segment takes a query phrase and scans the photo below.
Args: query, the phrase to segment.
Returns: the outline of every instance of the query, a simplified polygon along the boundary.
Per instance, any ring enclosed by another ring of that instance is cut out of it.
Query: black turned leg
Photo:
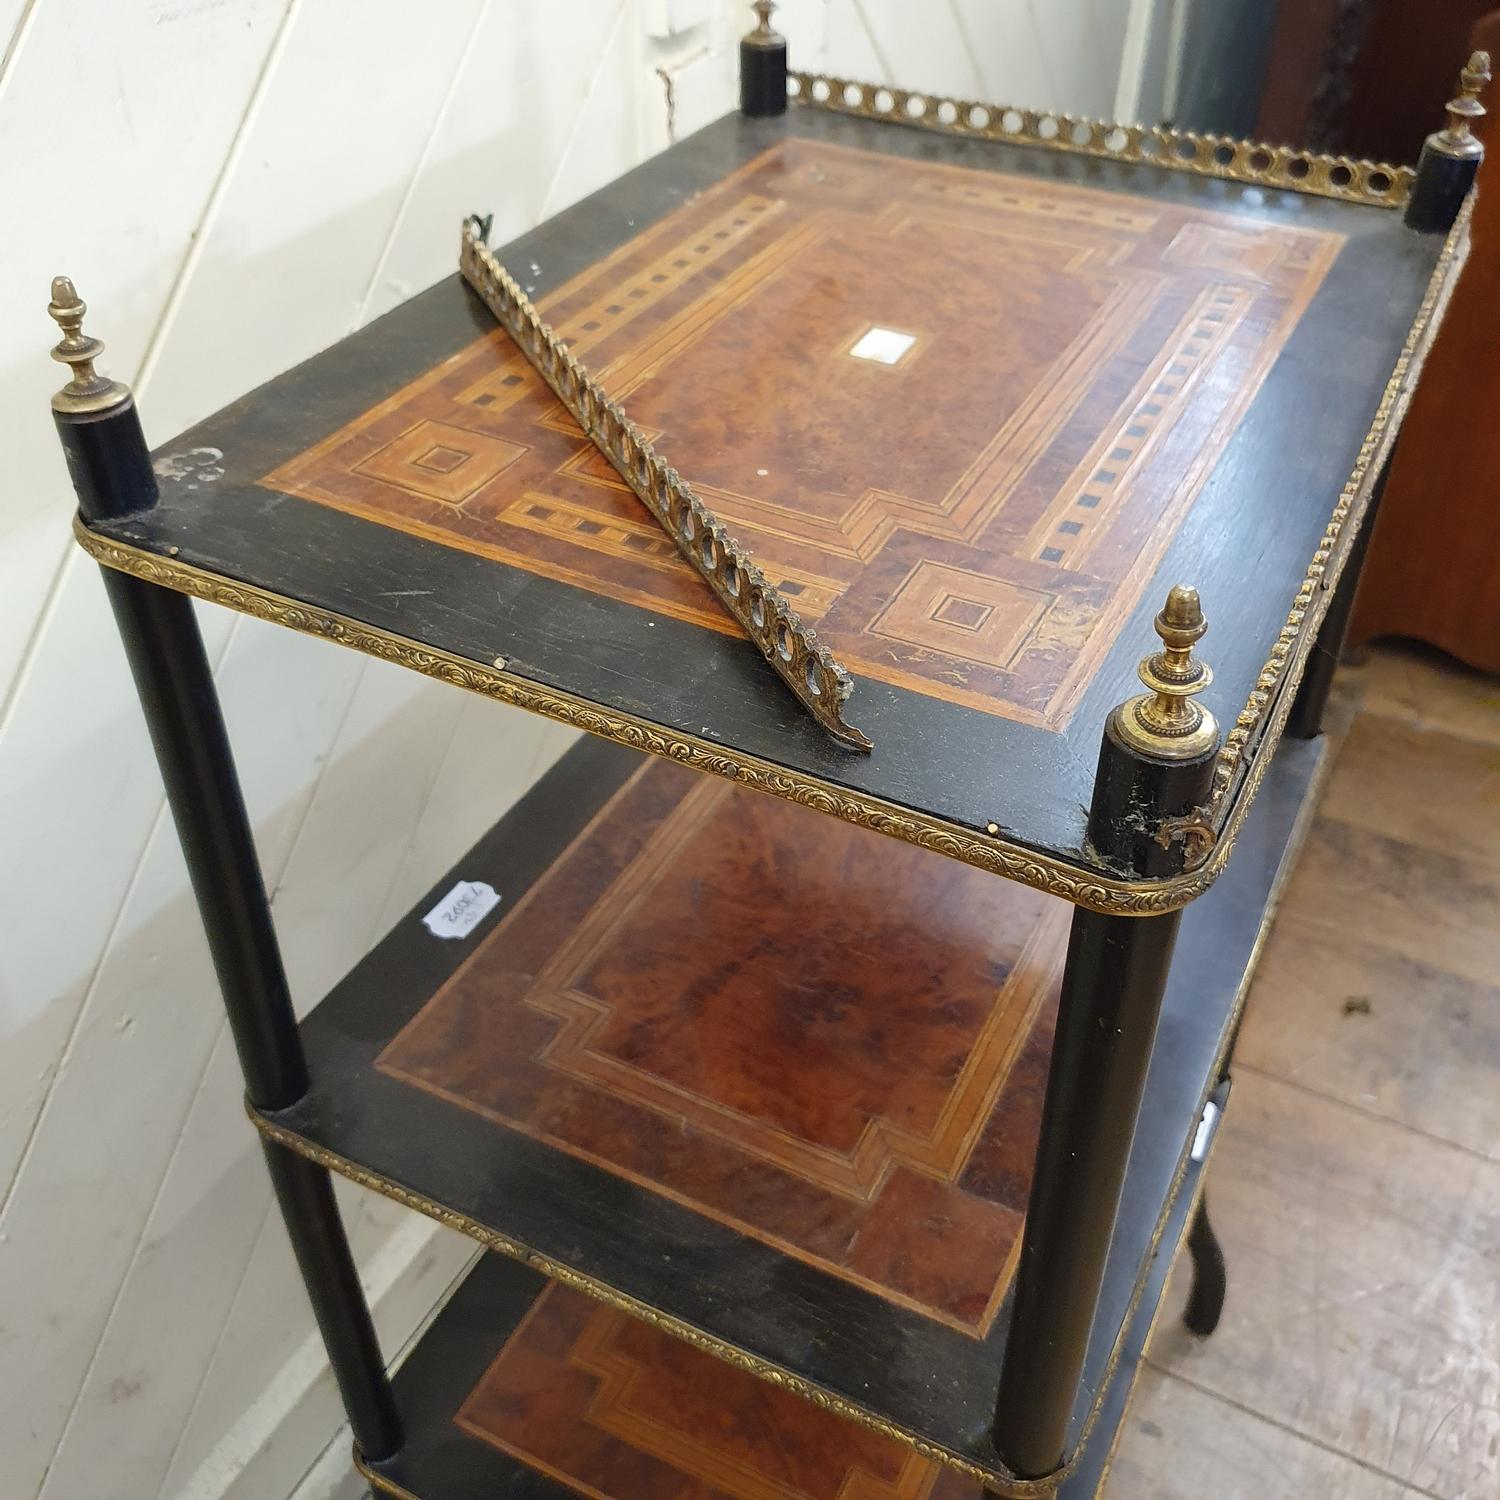
[[[994,1438],[999,1457],[1021,1478],[1041,1478],[1061,1467],[1104,1270],[1180,917],[1178,912],[1137,919],[1077,910],[1073,922],[998,1399]],[[1106,724],[1089,821],[1089,839],[1099,856],[1146,879],[1165,876],[1183,869],[1183,840],[1158,837],[1168,819],[1189,819],[1207,797],[1218,743],[1217,725],[1192,699],[1210,677],[1191,649],[1205,628],[1195,591],[1176,587],[1156,623],[1166,648],[1142,664],[1141,677],[1154,692],[1116,708]]]
[[[141,701],[209,945],[251,1104],[277,1110],[296,1102],[308,1089],[307,1069],[253,840],[210,668],[190,600],[125,574],[103,569],[104,581]],[[272,1145],[267,1150],[274,1185],[359,1448],[370,1459],[387,1458],[401,1446],[400,1428],[374,1330],[325,1171]],[[140,423],[129,390],[94,373],[93,363],[103,346],[80,331],[85,307],[66,278],[56,280],[50,310],[65,332],[53,355],[73,367],[73,379],[53,400],[54,414],[85,522],[145,511],[156,501],[156,488]]]
[[[1473,183],[1485,148],[1473,131],[1474,123],[1487,113],[1478,98],[1490,81],[1490,59],[1486,52],[1474,52],[1460,75],[1458,95],[1447,104],[1448,120],[1445,128],[1427,137],[1420,154],[1417,172],[1404,218],[1407,226],[1425,233],[1446,233],[1456,218]]]
[[[1206,1338],[1216,1330],[1222,1314],[1227,1286],[1226,1264],[1221,1245],[1214,1231],[1208,1213],[1206,1193],[1199,1198],[1187,1238],[1187,1245],[1192,1260],[1193,1276],[1189,1298],[1183,1314],[1184,1325],[1195,1335]]]
[[[758,18],[756,28],[742,38],[740,44],[740,105],[742,113],[750,117],[766,117],[784,114],[787,108],[787,44],[785,38],[772,28],[769,18],[776,7],[772,0],[755,0],[754,8]]]
[[[364,1458],[375,1462],[392,1456],[401,1446],[400,1426],[377,1338],[347,1240],[328,1171],[272,1140],[262,1139],[268,1169],[288,1233],[337,1382],[356,1445]]]

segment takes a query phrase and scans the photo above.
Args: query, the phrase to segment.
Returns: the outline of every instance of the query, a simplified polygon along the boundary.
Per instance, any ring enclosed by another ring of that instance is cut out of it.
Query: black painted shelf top
[[[519,1261],[969,1473],[1009,1484],[988,1438],[1009,1322],[1010,1244],[1018,1244],[1050,1041],[1053,969],[1045,944],[1067,906],[917,850],[860,859],[855,844],[886,845],[853,827],[831,840],[815,814],[713,782],[599,740],[583,739],[301,1024],[313,1087],[295,1107],[255,1118],[270,1137]],[[1321,741],[1288,741],[1275,759],[1234,865],[1183,920],[1073,1421],[1074,1448],[1109,1393],[1116,1357],[1187,1166],[1191,1136],[1219,1073],[1246,978],[1323,751]],[[843,898],[857,906],[856,939],[827,929],[815,900],[807,904],[818,939],[772,915],[740,934],[723,931],[723,905],[742,891],[738,850],[795,871],[794,845],[812,851],[785,897],[794,904],[829,884],[826,862],[848,872]],[[499,904],[461,939],[437,936],[427,921],[462,881],[495,892]],[[890,886],[931,889],[931,905],[902,938],[889,911],[872,937],[864,918]],[[901,951],[940,971],[948,1003],[897,1003],[910,986]],[[883,958],[851,972],[843,992],[826,978],[876,946]],[[702,932],[712,930],[715,962],[705,969]],[[809,1011],[808,989],[833,998]]]
[[[455,275],[200,424],[156,454],[161,496],[154,508],[79,532],[102,562],[377,654],[1106,910],[1165,910],[1203,891],[1226,857],[1342,559],[1461,257],[1380,207],[1059,151],[955,136],[795,106],[784,120],[719,120],[499,252],[584,363],[721,516],[855,676],[848,717],[875,741],[870,756],[839,748],[805,714]],[[1221,836],[1207,867],[1163,884],[1122,878],[1085,851],[1082,828],[1107,711],[1137,690],[1135,664],[1156,645],[1150,621],[1175,582],[1197,587],[1211,627],[1199,650],[1215,674],[1205,702],[1235,734],[1212,811]]]

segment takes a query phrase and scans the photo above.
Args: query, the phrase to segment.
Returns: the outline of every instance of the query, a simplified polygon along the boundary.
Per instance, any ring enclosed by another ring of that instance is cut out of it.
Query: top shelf
[[[810,721],[459,278],[452,277],[189,431],[156,454],[160,503],[79,533],[103,563],[366,651],[926,846],[1098,909],[1144,913],[1183,904],[1217,873],[1274,743],[1310,640],[1395,430],[1462,246],[1409,232],[1390,209],[1058,150],[962,137],[797,106],[782,120],[723,119],[506,247],[499,255],[598,379],[722,518],[856,678],[847,716],[875,741],[871,756],[844,751]],[[1163,883],[1121,879],[1082,847],[1098,739],[1108,710],[1135,690],[1135,662],[1155,645],[1150,620],[1174,582],[1198,588],[1212,628],[1199,650],[1216,675],[1206,701],[1231,731],[1216,787],[1216,852],[1202,869]]]

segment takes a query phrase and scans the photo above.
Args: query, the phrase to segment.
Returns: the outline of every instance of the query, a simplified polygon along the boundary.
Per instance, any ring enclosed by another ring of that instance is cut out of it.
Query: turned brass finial
[[[62,329],[63,337],[51,350],[52,357],[70,367],[71,379],[51,400],[55,410],[72,413],[98,411],[117,404],[129,396],[128,387],[99,374],[93,364],[104,349],[103,341],[83,333],[82,324],[87,308],[69,277],[60,276],[53,279],[48,313]]]
[[[1137,673],[1149,692],[1126,701],[1116,713],[1116,732],[1131,747],[1158,758],[1189,759],[1205,753],[1217,744],[1218,726],[1212,714],[1193,700],[1213,679],[1208,667],[1194,656],[1193,647],[1208,629],[1196,589],[1179,584],[1170,590],[1165,604],[1154,623],[1164,649],[1142,660]]]
[[[754,29],[744,37],[744,41],[753,45],[764,46],[780,45],[784,39],[771,25],[771,17],[777,6],[774,0],[755,0],[752,7],[757,17],[757,23]]]
[[[1473,133],[1474,123],[1486,114],[1486,109],[1479,101],[1479,96],[1488,85],[1491,78],[1490,58],[1486,51],[1474,51],[1460,75],[1458,95],[1447,103],[1447,126],[1437,137],[1445,154],[1462,157],[1482,155],[1483,145]]]

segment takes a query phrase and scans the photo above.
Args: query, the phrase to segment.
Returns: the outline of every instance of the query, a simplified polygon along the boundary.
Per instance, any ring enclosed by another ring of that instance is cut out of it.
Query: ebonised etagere
[[[369,1480],[394,1495],[659,1495],[693,1482],[728,1494],[833,1495],[843,1472],[886,1475],[881,1495],[1096,1493],[1173,1252],[1185,1235],[1198,1273],[1188,1321],[1211,1332],[1224,1274],[1200,1196],[1241,1002],[1320,770],[1322,712],[1381,475],[1465,248],[1479,58],[1415,172],[1232,141],[1090,122],[792,73],[764,6],[742,49],[742,108],[508,247],[574,352],[583,349],[641,427],[607,419],[585,437],[536,375],[562,348],[517,349],[463,281],[446,281],[175,441],[152,463],[129,391],[97,373],[80,298],[60,277],[51,306],[74,377],[52,403],[79,497],[78,540],[102,566],[183,842],[269,1169]],[[246,815],[190,600],[199,597],[335,641],[591,732],[299,1026],[294,1019]],[[617,476],[648,427],[851,664],[868,756],[833,743],[707,598]],[[493,1247],[390,1381],[330,1190],[336,1170]],[[458,942],[436,938],[422,920],[458,880],[499,892],[499,905]],[[733,1416],[779,1430],[779,1473]]]

